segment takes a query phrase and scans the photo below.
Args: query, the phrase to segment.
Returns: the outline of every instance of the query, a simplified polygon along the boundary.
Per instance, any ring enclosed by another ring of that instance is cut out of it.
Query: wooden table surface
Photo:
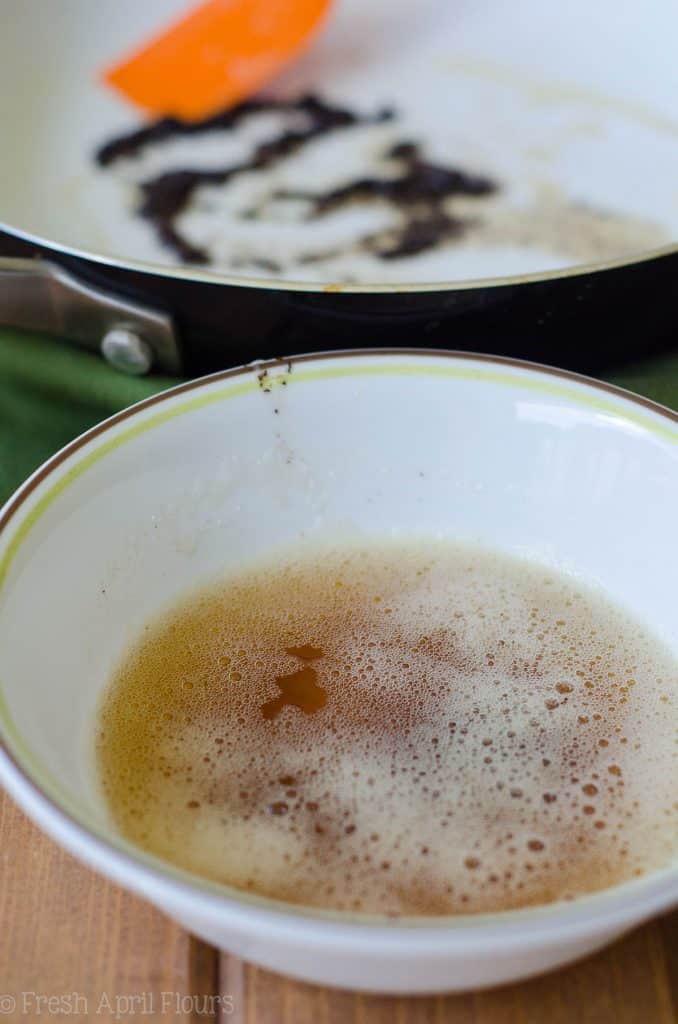
[[[365,996],[301,984],[249,965],[200,943],[155,909],[90,872],[39,832],[7,797],[0,796],[1,875],[0,879],[0,1021],[44,1021],[51,1019],[88,1020],[225,1022],[235,1024],[535,1024],[675,1024],[678,1020],[678,912],[638,929],[598,955],[541,978],[488,991],[454,996],[414,998]]]

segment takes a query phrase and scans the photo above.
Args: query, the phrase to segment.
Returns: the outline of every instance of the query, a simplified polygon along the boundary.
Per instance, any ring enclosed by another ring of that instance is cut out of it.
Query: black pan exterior
[[[678,252],[605,270],[487,286],[439,290],[352,293],[333,290],[307,291],[204,282],[114,266],[67,254],[0,233],[0,255],[39,256],[58,262],[84,281],[170,313],[179,333],[185,375],[192,376],[262,358],[279,357],[295,353],[362,347],[440,347],[515,356],[583,372],[595,372],[666,349],[678,341]]]

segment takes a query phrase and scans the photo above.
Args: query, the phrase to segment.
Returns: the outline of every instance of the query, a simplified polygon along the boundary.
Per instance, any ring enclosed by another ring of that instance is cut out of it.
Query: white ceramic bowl
[[[677,606],[678,416],[649,402],[570,374],[502,359],[417,351],[333,353],[230,371],[174,389],[109,420],[63,450],[32,477],[0,513],[0,719],[4,742],[0,776],[22,807],[46,830],[88,864],[155,903],[196,934],[232,952],[281,972],[332,985],[393,992],[457,990],[495,984],[544,970],[594,950],[678,899],[678,863],[627,884],[569,903],[492,915],[395,921],[305,910],[203,882],[133,848],[113,829],[98,789],[92,761],[93,715],[114,663],[146,620],[189,587],[265,552],[314,538],[431,535],[478,541],[570,570],[604,588],[678,651]]]

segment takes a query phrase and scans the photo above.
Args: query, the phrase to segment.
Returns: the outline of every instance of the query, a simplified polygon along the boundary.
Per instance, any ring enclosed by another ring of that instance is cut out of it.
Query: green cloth
[[[79,434],[121,409],[179,382],[168,378],[153,376],[142,378],[126,376],[107,365],[101,357],[60,343],[54,340],[0,328],[0,505],[27,476],[53,453]]]
[[[98,356],[66,346],[52,340],[8,330],[0,330],[0,502],[4,501],[31,472],[55,451],[80,433],[121,409],[178,382],[164,377],[130,378],[112,369]],[[644,361],[610,377],[612,381],[678,409],[678,354]]]

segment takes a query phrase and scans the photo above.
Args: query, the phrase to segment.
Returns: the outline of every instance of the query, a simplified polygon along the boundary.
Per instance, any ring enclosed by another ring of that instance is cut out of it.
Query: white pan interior
[[[678,9],[671,0],[571,0],[566,4],[529,0],[509,4],[492,0],[338,0],[313,48],[275,86],[284,96],[310,90],[365,112],[393,104],[398,120],[326,136],[268,172],[241,176],[225,187],[202,188],[180,222],[184,235],[209,249],[212,272],[233,277],[274,277],[309,283],[408,284],[459,281],[530,273],[633,257],[678,240],[678,73],[675,56]],[[0,0],[0,147],[0,221],[26,234],[105,257],[170,265],[178,260],[158,243],[149,225],[134,215],[138,182],[163,170],[189,166],[219,166],[243,159],[255,144],[281,126],[273,116],[245,122],[232,136],[220,133],[149,148],[141,158],[126,160],[103,172],[91,160],[95,146],[139,123],[140,114],[97,83],[97,70],[187,5],[185,0],[57,0]],[[351,239],[390,227],[397,215],[383,203],[356,205],[308,222],[304,203],[269,204],[259,221],[242,219],[242,212],[280,188],[321,190],[367,174],[394,172],[381,156],[389,144],[405,139],[419,141],[427,158],[495,178],[502,188],[495,197],[452,202],[453,209],[478,221],[464,236],[412,257],[384,261],[351,248]],[[304,254],[338,248],[339,255],[305,264]],[[262,256],[280,265],[275,273],[255,265]]]

